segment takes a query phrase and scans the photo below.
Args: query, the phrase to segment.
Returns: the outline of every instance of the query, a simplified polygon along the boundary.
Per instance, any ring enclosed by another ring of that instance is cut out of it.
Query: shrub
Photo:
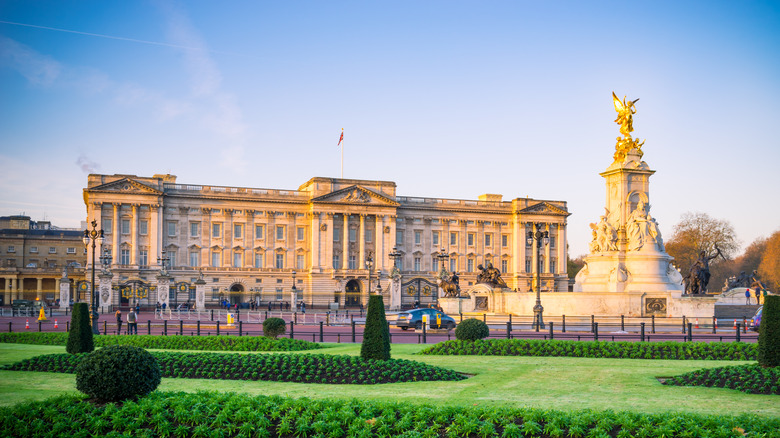
[[[471,318],[473,319],[467,319],[457,325],[455,332],[456,340],[474,341],[486,338],[489,336],[489,329],[485,322],[481,320]]]
[[[274,318],[267,318],[263,323],[263,331],[264,335],[271,338],[275,338],[286,333],[286,324],[284,320],[280,318],[272,317]]]
[[[107,402],[113,402],[146,395],[155,390],[161,381],[161,373],[157,359],[144,349],[131,346],[109,346],[95,351],[82,360],[76,368],[76,386],[78,390],[100,401]]]
[[[766,295],[762,313],[762,320],[759,328],[758,349],[758,360],[759,364],[765,367],[775,367],[780,366],[780,296],[774,296]]]
[[[389,330],[384,308],[383,297],[380,295],[371,295],[369,298],[368,308],[360,356],[364,359],[390,360],[390,351]]]
[[[89,307],[87,303],[76,303],[73,307],[73,311],[71,321],[71,325],[66,348],[67,352],[73,354],[92,352],[94,349],[94,343],[89,311]]]

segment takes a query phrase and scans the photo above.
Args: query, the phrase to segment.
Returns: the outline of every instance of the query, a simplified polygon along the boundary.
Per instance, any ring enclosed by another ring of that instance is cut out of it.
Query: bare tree
[[[700,253],[703,251],[708,255],[716,254],[715,245],[720,249],[724,258],[731,259],[740,246],[733,227],[728,221],[713,218],[705,213],[694,213],[688,212],[683,214],[680,222],[675,225],[672,237],[666,243],[666,251],[675,258],[675,263],[684,275],[688,273],[692,265],[698,258]],[[716,259],[711,262],[710,269],[712,276],[718,278],[722,277],[719,267],[724,259]],[[713,290],[717,283],[712,283]]]

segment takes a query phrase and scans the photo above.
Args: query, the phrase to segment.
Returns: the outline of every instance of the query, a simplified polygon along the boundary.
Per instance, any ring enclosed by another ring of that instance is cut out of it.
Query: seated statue
[[[502,287],[507,287],[506,283],[501,278],[501,274],[499,270],[492,265],[489,261],[486,268],[480,264],[477,268],[481,271],[477,276],[477,283],[481,283],[488,284],[493,286]]]

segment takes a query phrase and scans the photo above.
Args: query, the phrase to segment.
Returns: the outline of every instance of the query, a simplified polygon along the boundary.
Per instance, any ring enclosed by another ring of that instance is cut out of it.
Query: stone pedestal
[[[165,303],[166,309],[170,309],[169,296],[169,289],[172,277],[165,275],[159,275],[156,277],[157,281],[156,287],[157,295],[156,302],[161,306]]]
[[[400,273],[394,270],[391,274],[390,293],[390,305],[389,309],[392,311],[397,311],[401,309],[401,277]]]
[[[201,277],[194,282],[196,291],[195,298],[195,310],[205,310],[205,301],[206,287],[206,283]]]
[[[60,283],[60,291],[59,297],[60,301],[59,308],[64,311],[66,309],[70,306],[70,299],[71,295],[70,290],[70,283],[65,276]]]
[[[110,307],[114,302],[112,283],[113,274],[109,272],[103,271],[98,277],[99,306],[104,312],[108,311]],[[117,300],[117,304],[119,304],[119,300]]]

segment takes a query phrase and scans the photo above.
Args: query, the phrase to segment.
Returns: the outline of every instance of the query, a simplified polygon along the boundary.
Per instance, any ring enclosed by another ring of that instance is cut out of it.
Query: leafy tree
[[[775,292],[780,291],[780,230],[770,236],[766,242],[766,246],[758,268],[759,274],[765,287]]]
[[[574,279],[579,271],[582,269],[585,263],[583,254],[573,259],[567,257],[567,271],[569,279]]]
[[[85,303],[76,303],[73,307],[70,330],[66,347],[66,351],[71,354],[85,353],[94,351],[94,343],[91,323],[89,314],[90,314],[89,304]]]
[[[380,295],[370,295],[369,300],[363,339],[360,355],[362,359],[369,359],[390,360],[390,349],[389,330],[384,308],[383,297]]]
[[[277,337],[286,333],[286,322],[280,318],[272,317],[264,320],[263,325],[263,332],[265,336],[271,338],[276,339]]]
[[[725,278],[722,272],[724,259],[730,259],[738,249],[739,245],[734,229],[730,222],[713,218],[705,213],[694,213],[688,212],[683,214],[680,222],[675,225],[672,236],[666,243],[666,251],[675,258],[675,264],[686,277],[692,265],[699,257],[700,251],[705,251],[707,255],[712,255],[716,252],[715,245],[720,249],[724,258],[716,258],[710,262],[710,269],[711,277],[709,289],[713,290],[719,288]]]

